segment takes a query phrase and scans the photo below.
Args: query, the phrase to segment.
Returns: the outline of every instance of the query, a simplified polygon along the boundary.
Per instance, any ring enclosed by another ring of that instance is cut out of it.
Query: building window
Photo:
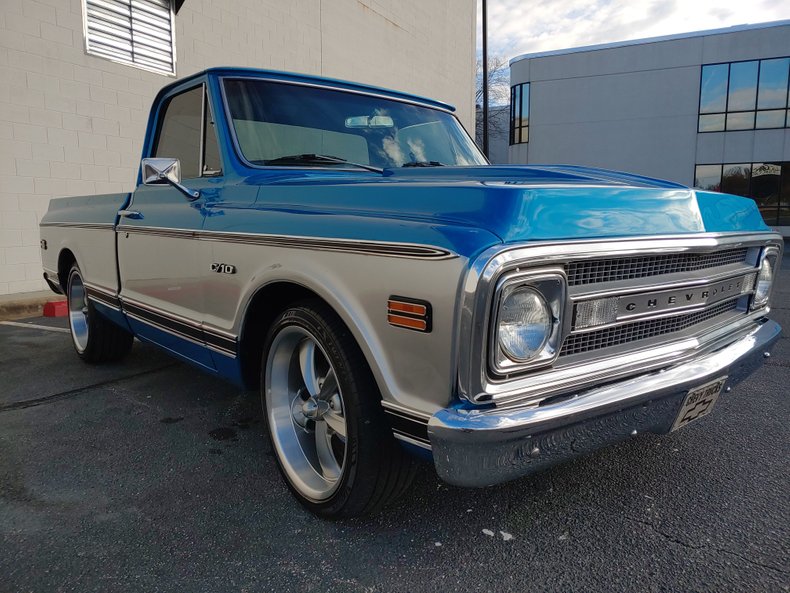
[[[510,114],[509,143],[510,145],[522,143],[527,143],[529,138],[529,95],[530,83],[523,83],[511,87]]]
[[[708,65],[702,66],[700,92],[698,132],[710,132],[777,128],[790,127],[790,105],[788,101],[790,74],[790,58],[769,59]]]
[[[739,163],[719,165],[696,165],[694,186],[702,189],[750,197],[755,200],[766,223],[772,226],[790,226],[790,162],[764,162],[760,163]]]
[[[86,52],[90,54],[155,72],[175,75],[174,7],[171,0],[83,0],[83,10]]]

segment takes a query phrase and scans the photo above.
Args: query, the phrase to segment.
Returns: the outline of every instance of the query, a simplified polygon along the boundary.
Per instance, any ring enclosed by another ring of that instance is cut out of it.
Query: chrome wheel
[[[68,297],[69,321],[71,333],[76,349],[80,353],[84,352],[88,345],[89,332],[88,313],[88,305],[85,288],[78,270],[73,270],[69,276],[68,287]]]
[[[325,501],[333,495],[339,486],[346,462],[347,440],[347,428],[343,396],[333,366],[318,339],[304,328],[289,324],[276,334],[269,349],[265,369],[264,388],[267,416],[273,444],[287,478],[295,489],[304,497],[315,502]]]

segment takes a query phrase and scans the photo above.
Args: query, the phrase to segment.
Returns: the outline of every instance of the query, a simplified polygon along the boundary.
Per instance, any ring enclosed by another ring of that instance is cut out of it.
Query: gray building
[[[790,112],[787,93],[790,76],[790,20],[525,55],[511,59],[511,105],[509,135],[509,163],[567,163],[622,170],[755,198],[767,223],[790,236]]]

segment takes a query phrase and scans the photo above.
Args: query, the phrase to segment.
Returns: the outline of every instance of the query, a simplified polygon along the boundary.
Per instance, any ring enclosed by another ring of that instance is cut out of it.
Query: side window
[[[181,166],[181,175],[184,180],[204,176],[215,176],[221,174],[221,164],[214,122],[211,113],[204,87],[200,86],[170,98],[164,109],[153,157],[179,158]]]
[[[180,162],[182,179],[196,178],[200,176],[200,169],[201,123],[203,108],[203,87],[200,86],[170,98],[164,110],[154,153],[155,157],[179,158]]]

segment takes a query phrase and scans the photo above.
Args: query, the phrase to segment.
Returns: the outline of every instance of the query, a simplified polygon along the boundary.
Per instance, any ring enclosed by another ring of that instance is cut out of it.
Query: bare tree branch
[[[490,56],[488,59],[488,77],[489,105],[503,105],[509,102],[510,89],[509,84],[509,65],[508,60],[501,56]],[[476,104],[481,105],[483,100],[482,67],[482,60],[478,60],[476,64]]]
[[[488,77],[489,111],[488,126],[490,136],[507,136],[509,125],[509,112],[507,108],[510,99],[509,68],[508,60],[501,56],[489,56],[488,63]],[[482,60],[478,60],[476,64],[476,141],[482,145],[482,105],[483,101]]]

